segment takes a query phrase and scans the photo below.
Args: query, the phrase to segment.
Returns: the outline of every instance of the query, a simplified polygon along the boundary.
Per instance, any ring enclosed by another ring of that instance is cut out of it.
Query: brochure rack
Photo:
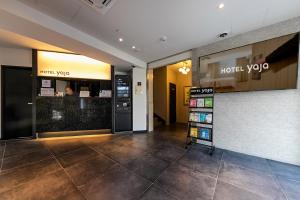
[[[197,143],[205,146],[209,148],[209,153],[212,155],[215,149],[213,142],[213,118],[214,96],[214,88],[191,88],[190,90],[189,111],[188,134],[187,132],[186,148],[193,143]]]

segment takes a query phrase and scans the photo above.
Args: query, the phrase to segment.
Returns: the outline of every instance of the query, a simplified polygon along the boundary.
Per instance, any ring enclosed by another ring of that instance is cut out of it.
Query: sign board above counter
[[[108,64],[85,56],[74,54],[62,53],[42,51],[38,51],[38,55],[37,74],[40,77],[49,77],[70,78],[83,79],[106,80],[111,80],[111,66]]]

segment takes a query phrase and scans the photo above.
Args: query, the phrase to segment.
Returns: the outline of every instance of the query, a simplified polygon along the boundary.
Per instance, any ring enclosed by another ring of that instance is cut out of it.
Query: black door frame
[[[0,87],[1,93],[1,125],[1,137],[0,139],[3,139],[5,127],[5,123],[4,122],[5,116],[3,115],[5,102],[4,94],[5,92],[4,86],[5,82],[4,79],[5,75],[4,75],[5,70],[9,68],[10,69],[20,69],[31,70],[32,72],[32,68],[30,67],[19,66],[1,65],[1,89]],[[35,104],[32,104],[32,106],[35,106]],[[33,127],[34,127],[33,123],[32,126]],[[33,116],[33,113],[32,114]]]

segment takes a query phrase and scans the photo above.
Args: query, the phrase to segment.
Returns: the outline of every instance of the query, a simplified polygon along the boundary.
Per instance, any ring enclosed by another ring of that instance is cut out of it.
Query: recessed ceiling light
[[[119,38],[119,40],[118,38],[119,42],[123,42],[123,38]]]
[[[136,49],[136,47],[134,46],[132,46],[132,49]]]
[[[218,7],[220,8],[218,9],[221,9],[225,7],[224,3],[220,3]]]

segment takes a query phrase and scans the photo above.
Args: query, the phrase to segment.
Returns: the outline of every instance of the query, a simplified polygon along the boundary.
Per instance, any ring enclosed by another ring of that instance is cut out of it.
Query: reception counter
[[[106,130],[111,129],[112,121],[112,98],[87,97],[83,98],[83,97],[70,96],[58,97],[45,97],[37,96],[36,99],[36,133],[51,132],[73,131],[98,130]]]

